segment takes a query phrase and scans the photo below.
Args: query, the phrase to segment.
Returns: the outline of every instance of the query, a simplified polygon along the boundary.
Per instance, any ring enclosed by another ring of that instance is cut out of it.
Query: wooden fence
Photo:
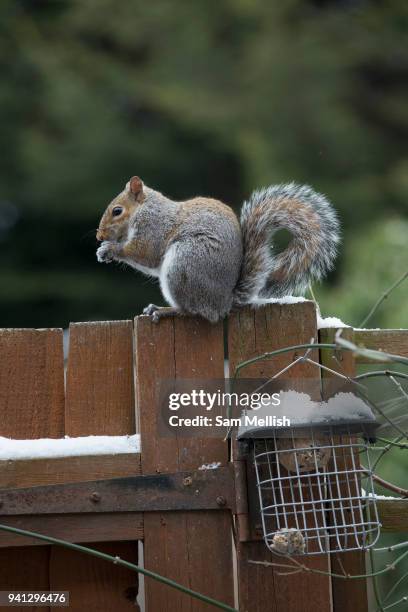
[[[102,479],[194,471],[204,463],[218,462],[225,467],[231,462],[231,450],[227,442],[213,438],[162,437],[158,432],[158,379],[223,379],[227,349],[230,372],[242,361],[265,352],[318,339],[315,308],[312,301],[287,305],[274,304],[258,310],[245,309],[230,316],[227,327],[189,318],[170,318],[153,325],[149,317],[139,316],[136,320],[70,324],[68,361],[64,377],[63,334],[61,329],[0,329],[0,436],[22,439],[72,436],[141,434],[142,454],[0,461],[0,489],[17,488],[90,481]],[[0,516],[1,522],[77,542],[91,543],[93,547],[136,563],[138,559],[138,540],[143,540],[145,567],[232,606],[238,603],[240,612],[310,612],[315,611],[355,612],[367,610],[367,595],[364,581],[339,582],[324,575],[302,573],[294,576],[279,576],[274,568],[251,564],[250,560],[272,560],[262,541],[237,537],[233,544],[231,506],[238,515],[242,508],[231,504],[217,510],[69,512],[19,516]],[[129,570],[75,552],[0,531],[0,590],[70,590],[70,611],[134,611],[139,577]],[[145,599],[148,612],[200,612],[213,607],[150,579],[145,579]],[[408,355],[407,334],[387,330],[373,334],[347,330],[348,335],[368,346]],[[268,378],[294,360],[295,352],[288,352],[272,360],[257,362],[245,370],[245,377]],[[364,573],[364,559],[360,553],[342,554],[342,564],[349,573]],[[326,571],[337,563],[326,554],[306,559],[308,566]],[[289,374],[298,378],[316,377],[316,371],[308,362],[295,365]],[[340,354],[342,370],[353,375],[355,363],[352,353]],[[327,343],[333,337],[334,329],[320,330],[320,340]],[[384,526],[392,529],[395,520],[390,512]],[[330,351],[319,357],[322,363],[331,359]],[[319,361],[318,349],[313,350],[310,357]],[[398,511],[399,528],[402,520],[403,509]],[[234,587],[234,557],[237,579]]]

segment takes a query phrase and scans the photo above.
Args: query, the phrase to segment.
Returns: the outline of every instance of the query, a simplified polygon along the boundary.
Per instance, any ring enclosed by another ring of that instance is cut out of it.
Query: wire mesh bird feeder
[[[256,427],[249,431],[240,432],[238,438],[253,438],[252,447],[264,540],[268,548],[275,553],[289,555],[311,555],[359,550],[365,550],[374,545],[379,536],[380,528],[374,492],[369,452],[370,441],[376,428],[375,418],[370,409],[364,404],[364,410],[357,410],[349,417],[335,418],[333,411],[329,418],[321,413],[321,405],[316,401],[316,409],[291,421],[290,428],[272,427]]]

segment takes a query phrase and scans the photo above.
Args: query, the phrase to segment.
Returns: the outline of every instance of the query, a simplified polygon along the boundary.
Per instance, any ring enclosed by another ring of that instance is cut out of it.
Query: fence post
[[[250,560],[276,562],[278,558],[272,556],[262,541],[238,543],[238,575],[240,612],[313,612],[317,609],[321,612],[328,612],[332,609],[330,577],[323,575],[298,573],[293,576],[281,576],[275,568],[251,564]],[[230,317],[228,338],[230,370],[231,376],[239,363],[249,358],[261,355],[268,351],[317,340],[316,315],[314,302],[301,302],[293,304],[272,304],[257,310],[249,308],[235,313]],[[295,353],[291,352],[276,357],[272,360],[264,360],[251,365],[240,373],[241,378],[267,378],[278,372],[295,359]],[[318,378],[320,375],[317,367],[307,363],[295,365],[283,377],[310,378]],[[308,558],[306,564],[310,567],[325,571],[331,569],[327,554]],[[310,352],[311,359],[318,360],[318,350]]]
[[[142,470],[144,474],[162,473],[183,470],[196,469],[204,463],[218,461],[224,464],[228,461],[228,444],[220,439],[202,438],[182,438],[176,433],[171,437],[161,437],[158,428],[159,405],[158,398],[158,380],[191,379],[219,379],[224,377],[223,324],[212,325],[196,318],[171,318],[162,320],[159,325],[152,323],[150,317],[140,316],[135,319],[136,381],[137,408],[141,431],[142,457]],[[188,512],[144,513],[144,558],[146,567],[197,591],[231,605],[234,601],[233,588],[231,518],[229,512],[223,510],[211,512],[198,511]],[[148,612],[209,612],[210,606],[167,587],[145,579],[146,608]]]
[[[363,612],[368,610],[367,585],[367,580],[346,580],[333,578],[332,583],[334,612]],[[361,551],[352,551],[345,553],[332,555],[331,566],[333,573],[344,573],[352,575],[366,575],[365,553]],[[350,377],[355,376],[355,355],[350,351],[343,351],[321,350],[321,363],[335,371]],[[333,343],[337,329],[321,329],[319,333],[320,343]],[[355,340],[352,328],[342,329],[342,337],[351,341]],[[322,374],[323,392],[325,388],[325,381],[329,381],[335,375],[323,370]],[[350,457],[345,467],[353,467]],[[358,454],[354,462],[359,463]]]

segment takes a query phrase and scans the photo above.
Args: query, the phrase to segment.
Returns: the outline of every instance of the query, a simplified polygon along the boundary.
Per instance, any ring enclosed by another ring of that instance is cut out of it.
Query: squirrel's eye
[[[123,208],[119,206],[118,207],[114,207],[112,210],[112,216],[118,216],[123,212]]]

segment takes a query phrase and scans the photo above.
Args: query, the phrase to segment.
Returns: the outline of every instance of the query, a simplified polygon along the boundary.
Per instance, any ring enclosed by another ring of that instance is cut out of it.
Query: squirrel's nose
[[[104,235],[102,231],[98,229],[96,236],[97,240],[100,241],[104,241],[105,239]]]

